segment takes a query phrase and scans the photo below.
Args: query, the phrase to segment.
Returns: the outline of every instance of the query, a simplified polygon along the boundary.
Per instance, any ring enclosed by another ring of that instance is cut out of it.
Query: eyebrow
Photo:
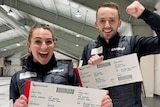
[[[35,39],[43,39],[40,37],[34,37],[36,38],[32,38]],[[52,40],[54,38],[50,37],[52,38],[46,38],[46,40],[51,39]]]
[[[116,17],[110,17],[107,19],[116,19]],[[107,18],[102,18],[104,17],[100,18],[97,18],[103,20]]]

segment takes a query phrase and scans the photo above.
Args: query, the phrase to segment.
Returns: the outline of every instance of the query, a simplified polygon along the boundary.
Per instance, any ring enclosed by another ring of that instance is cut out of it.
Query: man
[[[148,10],[141,4],[137,1],[134,1],[133,3],[126,8],[126,12],[131,15],[137,18],[143,19],[157,34],[157,36],[148,37],[140,36],[124,36],[120,35],[117,31],[121,24],[120,14],[118,9],[118,5],[112,2],[105,2],[97,8],[96,19],[95,25],[99,32],[100,33],[96,41],[88,44],[84,49],[82,57],[83,63],[83,65],[92,64],[92,65],[97,64],[103,61],[108,59],[133,53],[137,53],[139,59],[143,56],[147,55],[152,54],[160,53],[160,23],[159,25],[160,20],[160,16]],[[135,83],[124,85],[109,88],[105,88],[108,90],[113,103],[113,107],[142,107],[141,96],[141,82],[137,82],[139,83]]]

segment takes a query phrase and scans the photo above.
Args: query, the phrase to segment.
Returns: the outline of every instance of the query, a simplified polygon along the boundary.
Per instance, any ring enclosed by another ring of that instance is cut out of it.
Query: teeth
[[[40,54],[48,54],[48,52],[40,52]]]
[[[103,30],[106,32],[111,32],[111,30]]]

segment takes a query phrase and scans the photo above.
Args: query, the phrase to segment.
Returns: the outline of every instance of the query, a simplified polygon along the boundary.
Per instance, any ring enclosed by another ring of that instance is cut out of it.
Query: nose
[[[109,21],[106,21],[105,26],[106,28],[110,27],[110,25]]]
[[[45,50],[47,47],[47,45],[44,41],[41,46],[41,49]]]

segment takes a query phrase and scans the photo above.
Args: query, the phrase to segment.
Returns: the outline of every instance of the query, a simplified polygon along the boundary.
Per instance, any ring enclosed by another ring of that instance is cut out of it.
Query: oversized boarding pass
[[[141,71],[139,66],[139,62],[137,56],[137,54],[133,53],[135,54],[131,54],[114,58],[106,60],[99,64],[95,65],[86,65],[79,68],[78,69],[78,73],[80,78],[81,84],[83,87],[98,88],[106,88],[116,86],[133,83],[137,82],[141,82],[142,80],[142,76]]]
[[[106,95],[106,90],[101,90],[88,88],[72,86],[63,85],[47,83],[37,82],[26,81],[25,92],[25,96],[27,96],[28,100],[28,107],[100,107],[101,102],[102,98]]]

